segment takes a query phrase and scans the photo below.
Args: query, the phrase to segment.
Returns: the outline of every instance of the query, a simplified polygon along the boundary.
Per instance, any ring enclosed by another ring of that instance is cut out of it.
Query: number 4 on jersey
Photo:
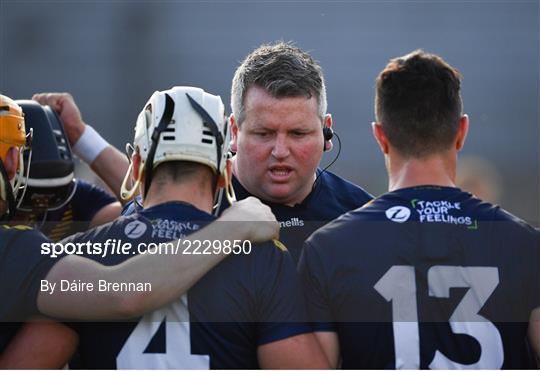
[[[118,369],[210,369],[209,355],[191,355],[189,312],[185,294],[180,300],[171,304],[164,308],[145,315],[139,322],[129,337],[118,355],[116,360]],[[145,353],[145,350],[156,333],[164,319],[166,327],[166,353]]]

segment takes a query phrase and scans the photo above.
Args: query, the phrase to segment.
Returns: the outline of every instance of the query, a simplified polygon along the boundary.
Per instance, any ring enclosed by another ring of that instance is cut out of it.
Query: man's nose
[[[277,135],[276,140],[275,140],[272,152],[272,156],[276,158],[277,159],[284,159],[290,154],[288,142],[286,135]]]

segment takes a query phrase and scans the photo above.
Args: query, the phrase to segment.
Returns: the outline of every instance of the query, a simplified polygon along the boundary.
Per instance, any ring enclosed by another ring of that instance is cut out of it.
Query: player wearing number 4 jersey
[[[126,323],[83,323],[74,325],[80,337],[79,350],[83,368],[171,368],[175,369],[240,368],[323,368],[329,366],[309,326],[305,322],[305,309],[294,262],[284,247],[277,242],[245,249],[240,254],[235,254],[204,276],[185,296],[166,307]],[[123,184],[122,195],[129,198],[140,182],[144,209],[91,232],[74,237],[71,241],[103,243],[108,239],[128,241],[135,247],[142,242],[160,243],[192,233],[215,219],[211,214],[216,192],[225,185],[227,197],[232,201],[234,194],[229,187],[231,167],[227,156],[230,134],[221,99],[197,88],[177,87],[166,91],[154,93],[137,119],[131,169],[135,184],[129,189]],[[202,242],[189,247],[182,245],[177,253],[182,254],[186,248],[191,253],[212,253],[228,247],[224,241],[219,247]],[[88,256],[105,264],[114,265],[132,256],[117,254],[104,257]]]
[[[30,322],[22,325],[20,321],[32,320],[41,314],[62,318],[95,320],[132,318],[162,306],[178,298],[204,274],[227,256],[226,252],[210,255],[143,255],[135,257],[113,267],[101,265],[80,256],[68,256],[56,259],[42,253],[40,246],[51,243],[43,234],[25,226],[13,226],[1,225],[0,233],[0,369],[15,369],[62,368],[76,344],[76,339],[68,328],[52,321]],[[21,108],[16,102],[0,94],[0,220],[9,221],[22,197],[26,187],[19,184],[28,184],[28,172],[23,172],[24,167],[22,152],[33,136],[25,134],[25,123]],[[218,220],[225,221],[248,220],[252,223],[235,224],[237,228],[227,228],[221,223],[213,223],[185,238],[180,242],[221,239],[249,239],[255,242],[261,242],[277,236],[279,227],[268,208],[254,198],[249,198],[232,205]],[[99,279],[111,282],[120,282],[136,280],[150,284],[154,290],[150,292],[107,292],[96,290],[87,290],[79,294],[63,291],[57,286],[60,281],[77,281],[97,284]],[[43,289],[43,282],[55,283],[57,289]],[[20,182],[15,182],[16,173]]]
[[[496,206],[486,203],[454,186],[457,152],[462,148],[468,128],[468,117],[462,114],[459,73],[437,56],[417,51],[391,61],[377,78],[376,107],[377,122],[373,124],[373,132],[384,154],[389,174],[390,191],[366,206],[346,214],[314,234],[307,241],[299,264],[308,302],[308,310],[317,328],[316,334],[335,367],[341,359],[343,368],[429,368],[458,369],[534,368],[534,353],[540,354],[539,308],[540,304],[540,240],[538,231]]]

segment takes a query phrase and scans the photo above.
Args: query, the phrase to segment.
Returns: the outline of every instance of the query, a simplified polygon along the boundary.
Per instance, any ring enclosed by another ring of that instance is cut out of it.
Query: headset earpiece
[[[332,139],[334,135],[332,128],[325,126],[323,129],[323,134],[325,141],[328,141]]]
[[[325,125],[323,128],[323,136],[324,138],[323,151],[326,151],[326,142],[330,141],[333,138],[334,134],[333,129]]]

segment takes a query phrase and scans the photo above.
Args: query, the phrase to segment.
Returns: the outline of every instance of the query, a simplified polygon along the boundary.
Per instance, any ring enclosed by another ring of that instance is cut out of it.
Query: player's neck
[[[388,156],[387,161],[387,165],[389,176],[389,191],[393,191],[398,189],[418,186],[423,185],[434,185],[450,187],[455,187],[456,165],[456,156],[450,153],[442,155],[435,155],[425,158],[404,158],[400,156]]]
[[[145,199],[144,197],[143,204],[144,208],[146,208],[169,202],[180,201],[188,203],[199,209],[212,214],[213,200],[211,191],[197,182],[182,182],[184,183],[166,182],[168,183],[152,184]]]

